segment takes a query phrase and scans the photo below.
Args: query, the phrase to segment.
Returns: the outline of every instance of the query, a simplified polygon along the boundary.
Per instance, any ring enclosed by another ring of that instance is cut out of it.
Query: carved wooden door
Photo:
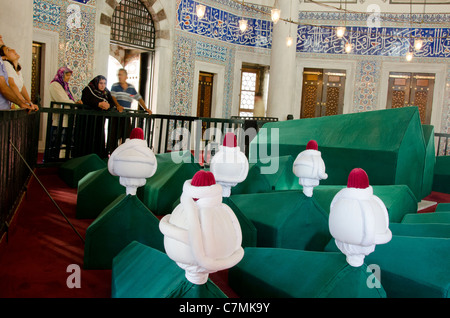
[[[434,84],[435,78],[434,74],[428,73],[409,73],[391,72],[389,76],[388,96],[386,108],[395,108],[409,106],[418,106],[420,117],[422,124],[430,124],[431,120],[431,113],[433,97]]]
[[[200,72],[199,77],[198,94],[197,117],[211,117],[212,94],[213,84],[213,74]]]
[[[343,107],[346,73],[342,70],[320,69],[309,69],[305,68],[304,73],[303,80],[302,101],[300,118],[310,118],[342,114],[343,112]]]

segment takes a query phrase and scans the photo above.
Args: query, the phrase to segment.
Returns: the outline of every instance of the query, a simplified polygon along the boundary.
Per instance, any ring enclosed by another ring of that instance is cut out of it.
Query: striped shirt
[[[122,106],[126,108],[130,108],[132,103],[133,99],[139,101],[142,97],[136,90],[134,86],[132,84],[128,83],[128,88],[124,90],[120,84],[121,83],[114,83],[111,88],[111,95],[117,99],[118,103]]]

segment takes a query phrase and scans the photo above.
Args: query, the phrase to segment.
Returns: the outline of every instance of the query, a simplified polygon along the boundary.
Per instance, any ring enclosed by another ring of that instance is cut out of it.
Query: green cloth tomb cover
[[[196,285],[189,282],[185,277],[185,272],[172,260],[164,253],[141,243],[134,241],[124,248],[113,260],[112,273],[112,298],[226,298],[227,296],[210,280],[206,283],[202,285]]]
[[[400,222],[407,213],[416,213],[418,205],[416,198],[408,186],[404,185],[380,185],[378,186],[373,186],[373,193],[383,201],[388,211],[390,222]],[[334,197],[341,189],[345,188],[345,186],[321,185],[314,188],[313,197],[329,216],[330,210],[330,205]]]
[[[393,235],[391,241],[385,244],[376,245],[374,252],[365,257],[365,264],[375,264],[379,266],[381,272],[380,281],[386,292],[388,298],[450,298],[450,277],[449,273],[450,255],[450,239],[445,238],[400,236]],[[333,239],[324,250],[331,252],[338,251]]]
[[[383,298],[387,296],[382,285],[377,283],[375,277],[371,277],[371,273],[365,264],[360,267],[353,267],[347,264],[345,257],[342,253],[316,252],[274,248],[246,248],[243,260],[234,267],[229,270],[229,283],[231,288],[241,297],[279,298],[277,297],[290,298]],[[374,286],[379,286],[379,288],[370,288]],[[368,280],[373,284],[367,284]]]
[[[233,195],[228,199],[241,211],[243,215],[255,225],[257,232],[257,247],[270,247],[287,248],[307,250],[322,250],[331,238],[328,227],[328,215],[320,206],[314,198],[306,197],[301,191],[278,191],[280,192]]]
[[[76,217],[79,219],[94,219],[112,202],[119,196],[126,193],[126,189],[119,182],[119,177],[111,175],[106,167],[105,168],[88,173],[85,177],[80,180],[78,188],[77,196]]]
[[[433,183],[432,190],[437,192],[446,193],[450,194],[450,156],[437,156],[434,170]]]
[[[362,168],[367,172],[371,185],[405,184],[409,186],[417,199],[421,201],[425,154],[425,144],[417,106],[330,116],[315,118],[283,121],[266,123],[250,143],[249,162],[276,155],[280,156],[291,155],[294,159],[302,151],[306,149],[306,144],[312,139],[317,141],[323,159],[325,163],[328,178],[320,183],[324,185],[345,185],[350,171],[354,168]],[[276,149],[272,149],[272,145],[279,148],[278,155]],[[278,145],[276,138],[278,134]]]
[[[84,255],[84,269],[111,269],[113,258],[124,248],[131,242],[136,241],[147,245],[159,250],[164,251],[164,238],[159,229],[159,221],[145,205],[134,195],[127,195],[123,194],[106,207],[102,212],[91,224],[86,231]]]
[[[450,213],[446,212],[431,212],[427,213],[423,213],[409,214],[405,215],[401,223],[411,224],[414,223],[430,223],[439,224],[441,223],[446,224],[450,224]]]
[[[450,203],[439,203],[436,207],[435,212],[450,212]]]
[[[182,152],[178,153],[172,153],[156,154],[157,163],[158,167],[156,172],[152,177],[147,179],[146,185],[137,189],[137,195],[146,206],[156,215],[161,216],[172,212],[174,202],[181,196],[184,182],[192,178],[196,172],[200,170],[200,165],[194,162],[194,158],[190,152]],[[184,161],[177,163],[172,160],[172,156],[179,156]]]
[[[257,247],[257,230],[253,223],[247,218],[233,202],[229,197],[224,197],[222,202],[227,205],[232,209],[238,220],[241,228],[242,234],[242,242],[241,246],[245,248],[246,247]]]
[[[436,223],[390,223],[389,227],[393,235],[403,236],[424,237],[431,237],[450,238],[450,224],[440,223],[442,224]]]
[[[58,169],[58,173],[61,179],[66,182],[67,185],[73,188],[77,188],[79,182],[87,173],[101,169],[106,167],[106,163],[96,154],[91,154],[84,156],[80,157],[71,159],[62,164]]]
[[[426,149],[425,155],[424,170],[423,178],[422,193],[421,197],[423,198],[431,194],[432,190],[433,183],[434,169],[436,161],[435,147],[434,136],[434,126],[430,125],[422,125]]]

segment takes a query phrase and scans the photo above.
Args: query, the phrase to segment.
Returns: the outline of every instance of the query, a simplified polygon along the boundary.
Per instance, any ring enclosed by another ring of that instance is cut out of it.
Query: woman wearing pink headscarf
[[[76,102],[71,91],[69,87],[69,82],[73,73],[72,70],[66,67],[62,67],[58,69],[58,70],[54,78],[51,82],[49,88],[50,97],[52,102],[63,103],[81,103],[81,101]],[[60,118],[60,114],[52,114],[52,122],[51,137],[52,148],[56,146],[56,137],[58,130]],[[62,129],[61,134],[62,137],[61,140],[64,145],[66,142],[65,138],[66,132],[68,125],[68,115],[63,115]],[[53,106],[56,108],[61,108],[61,105],[55,105]]]
[[[51,81],[49,89],[52,101],[66,103],[75,103],[75,100],[71,91],[68,84],[70,79],[72,75],[72,70],[66,67],[62,67],[58,69],[58,70],[53,80]]]

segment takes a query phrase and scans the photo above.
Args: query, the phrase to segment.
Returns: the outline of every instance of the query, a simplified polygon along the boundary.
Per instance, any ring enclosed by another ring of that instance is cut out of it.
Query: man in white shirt
[[[29,108],[17,97],[9,86],[8,81],[8,77],[6,69],[2,59],[0,59],[0,110],[11,110],[11,102],[12,102],[18,105],[22,108]],[[5,45],[3,41],[2,35],[0,35],[0,49]]]

